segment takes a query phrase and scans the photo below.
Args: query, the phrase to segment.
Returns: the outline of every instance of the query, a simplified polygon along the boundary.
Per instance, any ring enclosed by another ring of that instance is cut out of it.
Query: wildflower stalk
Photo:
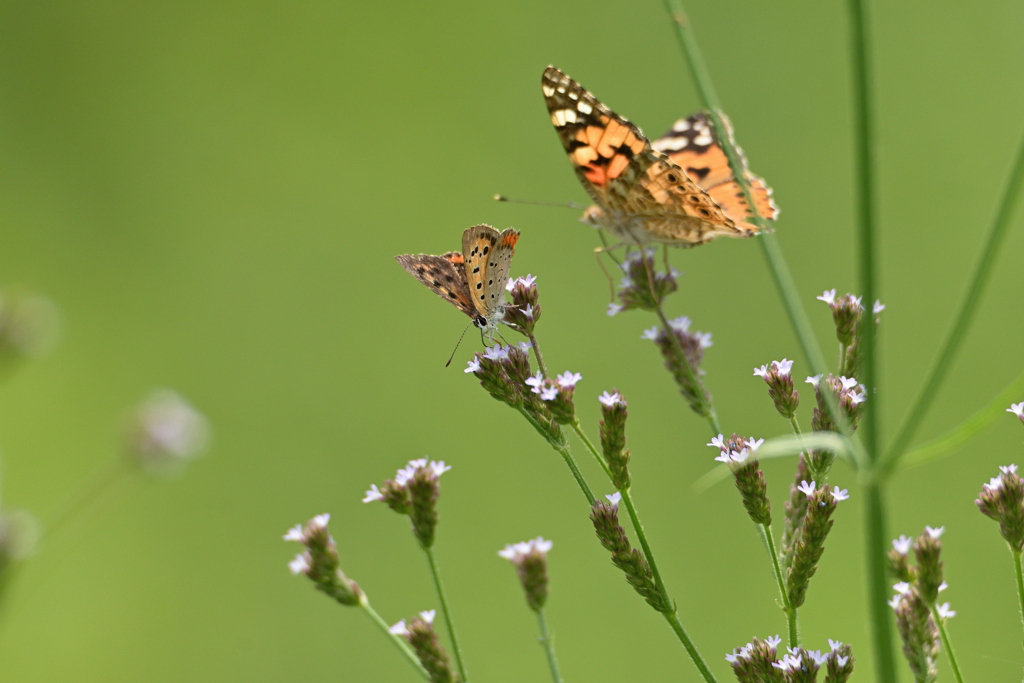
[[[592,505],[595,498],[585,478],[572,455],[568,443],[562,444],[549,440],[550,445],[562,456],[569,469],[586,499],[588,506]],[[539,432],[543,433],[543,431],[530,414],[524,409],[520,407],[518,410]]]
[[[536,336],[532,331],[527,335],[530,341],[540,370],[544,379],[548,379],[549,375],[543,360],[541,352],[537,341]]]
[[[963,679],[959,667],[958,663],[946,630],[945,620],[941,618],[934,603],[930,607],[931,615],[937,626],[942,644],[943,649],[944,649],[950,662],[953,673],[957,683],[963,683]]]
[[[773,569],[780,593],[783,609],[787,617],[789,647],[794,648],[799,647],[799,631],[797,617],[797,609],[792,606],[788,596],[782,571],[770,526],[766,524],[756,526],[765,542],[772,561]]]
[[[392,633],[389,626],[370,605],[364,594],[360,598],[358,605],[378,627],[399,649],[407,660],[408,659],[420,675],[426,680],[430,681],[430,675],[423,666],[407,641],[399,635]]]
[[[637,513],[628,488],[618,490],[621,495],[621,502],[626,508],[646,560],[651,570],[655,584],[665,603],[674,607],[671,611],[662,613],[686,650],[707,683],[714,683],[716,680],[685,630],[678,617],[674,602],[666,589],[642,524]],[[612,475],[607,464],[593,443],[584,432],[577,418],[571,423],[577,435],[600,464],[611,481]],[[666,327],[671,334],[671,329]]]
[[[424,547],[432,577],[451,642],[460,678],[463,683],[469,683],[461,651],[452,619],[446,595],[444,590],[439,571],[433,552],[432,547]]]
[[[1020,604],[1020,610],[1022,625],[1024,627],[1024,571],[1022,571],[1022,553],[1012,548],[1010,549],[1013,556],[1016,581],[1018,596]]]
[[[559,670],[555,654],[553,643],[550,636],[543,608],[536,610],[536,612],[541,633],[541,643],[545,650],[553,683],[562,683],[562,679]]]
[[[865,502],[864,507],[865,544],[867,551],[867,568],[870,620],[875,653],[876,674],[880,682],[887,683],[896,683],[895,665],[890,618],[890,609],[887,601],[888,583],[886,573],[886,546],[888,539],[885,522],[885,511],[883,502],[884,484],[874,480],[868,480],[864,485]]]
[[[986,288],[1006,235],[1024,183],[1024,138],[1021,139],[1014,162],[983,250],[978,259],[976,267],[954,323],[947,336],[940,354],[883,462],[893,462],[902,456],[937,394],[967,333],[981,298]]]

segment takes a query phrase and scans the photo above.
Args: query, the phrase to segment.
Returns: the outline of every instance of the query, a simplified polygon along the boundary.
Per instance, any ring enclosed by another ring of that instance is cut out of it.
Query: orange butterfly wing
[[[706,112],[699,112],[687,118],[678,120],[669,131],[652,144],[653,148],[665,154],[683,169],[701,188],[705,190],[732,220],[743,230],[755,233],[760,229],[754,224],[746,220],[753,215],[729,165],[728,159],[714,135],[714,128]],[[730,140],[740,157],[752,196],[760,216],[767,220],[774,220],[778,214],[778,209],[773,200],[771,188],[759,177],[751,173],[747,167],[747,161],[741,149],[735,144],[731,122],[724,114],[720,114]]]

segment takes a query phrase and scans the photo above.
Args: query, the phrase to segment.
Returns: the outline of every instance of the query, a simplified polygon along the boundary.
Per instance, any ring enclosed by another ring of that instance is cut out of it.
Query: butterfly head
[[[579,221],[596,228],[602,228],[606,220],[606,215],[603,209],[596,205],[590,205],[584,212]]]

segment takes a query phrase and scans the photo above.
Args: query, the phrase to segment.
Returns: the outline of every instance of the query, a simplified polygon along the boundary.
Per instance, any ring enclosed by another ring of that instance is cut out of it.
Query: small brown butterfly
[[[468,316],[478,328],[493,335],[505,314],[505,289],[509,276],[510,264],[520,232],[510,228],[500,232],[488,225],[478,225],[464,230],[462,241],[462,252],[449,252],[440,256],[407,254],[396,256],[396,261],[412,275],[434,292],[448,301]]]
[[[748,237],[758,233],[758,227],[745,219],[753,216],[735,179],[708,117],[704,112],[679,120],[665,136],[652,143],[630,122],[609,109],[570,77],[550,65],[542,76],[542,89],[551,119],[582,185],[597,205],[587,208],[582,221],[611,233],[623,244],[661,243],[687,247],[705,243],[718,236]],[[745,175],[761,217],[774,220],[778,211],[771,198],[771,188],[749,171],[738,147]],[[728,137],[732,141],[731,123],[722,115]]]

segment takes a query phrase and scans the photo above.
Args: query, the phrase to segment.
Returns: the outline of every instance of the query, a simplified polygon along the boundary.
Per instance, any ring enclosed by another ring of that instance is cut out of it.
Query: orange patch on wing
[[[503,239],[501,245],[502,247],[509,246],[514,247],[519,237],[519,232],[511,232],[506,235]]]
[[[619,146],[629,137],[631,133],[629,129],[615,121],[611,121],[600,141],[596,147],[599,154],[604,157],[612,157]]]
[[[621,154],[615,154],[612,158],[608,166],[606,174],[606,178],[617,178],[625,169],[629,167],[630,160]]]
[[[462,265],[465,263],[463,254],[456,252],[448,252],[441,256],[450,262],[455,265]]]
[[[675,152],[668,152],[667,155],[678,165],[685,170],[692,180],[705,190],[730,181],[735,177],[728,163],[728,159],[721,148],[716,145],[699,154],[685,149]],[[707,172],[702,175],[698,171],[707,168]]]

